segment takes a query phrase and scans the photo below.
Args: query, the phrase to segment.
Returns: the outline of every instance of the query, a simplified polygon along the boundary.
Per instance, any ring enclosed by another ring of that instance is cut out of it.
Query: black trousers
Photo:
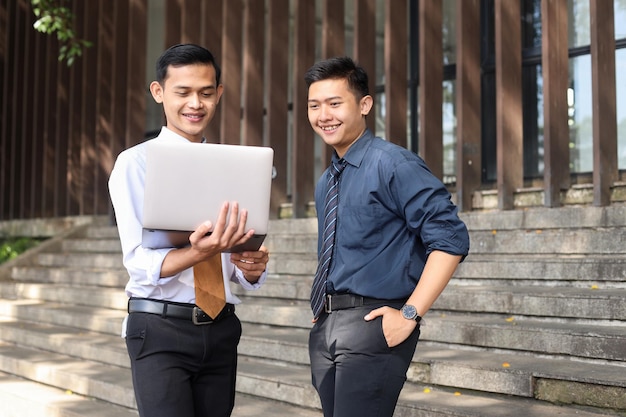
[[[388,417],[392,416],[419,338],[419,328],[403,343],[390,349],[382,332],[382,316],[369,322],[362,319],[368,312],[385,304],[380,304],[335,311],[330,314],[323,313],[311,330],[309,340],[309,351],[311,363],[312,383],[320,396],[324,417]]]
[[[234,405],[237,358],[237,347],[241,334],[241,323],[234,314],[209,325],[194,325],[191,320],[164,318],[158,315],[145,313],[131,313],[128,317],[126,343],[131,362],[132,378],[140,417],[230,417]]]

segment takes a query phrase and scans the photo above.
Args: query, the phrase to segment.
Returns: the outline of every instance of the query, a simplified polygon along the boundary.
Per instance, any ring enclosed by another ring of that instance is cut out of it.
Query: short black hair
[[[205,64],[214,66],[216,76],[216,84],[220,85],[221,70],[215,59],[214,55],[208,50],[201,46],[193,44],[178,44],[167,49],[158,59],[156,65],[156,79],[161,85],[167,77],[167,73],[169,66],[177,67],[196,64]]]
[[[351,90],[359,100],[364,96],[369,95],[368,76],[365,70],[354,62],[350,57],[345,56],[343,57],[336,57],[320,61],[308,69],[304,76],[305,82],[308,88],[315,82],[330,79],[346,79]]]

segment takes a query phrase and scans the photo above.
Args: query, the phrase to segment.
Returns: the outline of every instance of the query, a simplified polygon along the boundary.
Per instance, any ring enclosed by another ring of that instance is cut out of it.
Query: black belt
[[[164,318],[174,318],[192,321],[196,325],[210,324],[235,313],[235,306],[227,303],[220,313],[214,318],[212,318],[197,306],[193,304],[186,304],[169,302],[161,300],[157,300],[137,298],[130,298],[128,304],[128,312],[133,313],[137,312],[155,314],[160,315]]]
[[[360,296],[352,294],[326,294],[325,298],[324,309],[325,313],[330,313],[333,311],[359,307],[371,304],[384,304],[403,303],[403,300],[385,300]]]

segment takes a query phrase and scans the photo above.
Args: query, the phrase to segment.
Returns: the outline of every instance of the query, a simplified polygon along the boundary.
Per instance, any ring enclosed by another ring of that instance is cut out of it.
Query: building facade
[[[626,199],[626,0],[89,0],[56,0],[72,10],[76,36],[92,43],[71,66],[58,61],[59,41],[32,29],[36,20],[30,0],[0,0],[0,220],[110,214],[107,178],[119,151],[155,135],[162,123],[161,111],[152,101],[147,86],[154,77],[154,61],[165,48],[181,42],[198,43],[213,51],[222,67],[225,92],[215,119],[205,137],[211,142],[271,146],[275,152],[276,175],[273,181],[272,214],[300,217],[311,215],[314,184],[330,158],[330,150],[314,135],[306,117],[306,90],[302,76],[308,67],[321,58],[349,54],[369,72],[375,115],[368,120],[369,127],[382,137],[417,152],[450,189],[462,211],[493,208],[506,210],[528,205],[558,206],[575,203],[605,206]]]

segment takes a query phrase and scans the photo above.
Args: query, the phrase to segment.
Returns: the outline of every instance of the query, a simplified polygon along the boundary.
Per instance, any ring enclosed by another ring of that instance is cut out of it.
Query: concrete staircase
[[[607,208],[577,207],[463,214],[472,238],[472,251],[427,317],[395,417],[501,416],[626,416],[626,206],[617,205]],[[3,269],[9,275],[0,282],[0,417],[65,416],[136,416],[125,345],[119,334],[127,304],[123,289],[126,281],[116,229],[94,223],[48,241]],[[288,416],[321,417],[318,398],[309,381],[307,341],[311,318],[308,297],[316,262],[316,220],[273,220],[267,244],[271,251],[270,278],[261,290],[247,293],[233,286],[244,302],[236,311],[243,323],[235,416]]]

